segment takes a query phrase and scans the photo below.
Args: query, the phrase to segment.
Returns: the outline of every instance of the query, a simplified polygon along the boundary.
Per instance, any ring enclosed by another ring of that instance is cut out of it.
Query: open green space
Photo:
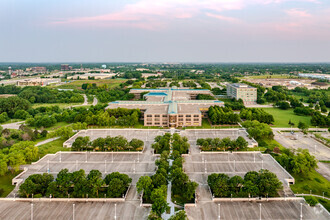
[[[0,197],[5,197],[13,190],[15,186],[13,185],[12,184],[12,179],[20,173],[21,171],[14,173],[9,172],[5,175],[4,176],[0,176],[0,189],[2,189],[4,190]]]
[[[39,150],[39,152],[40,158],[47,154],[53,154],[59,151],[69,151],[72,149],[68,148],[64,148],[63,145],[63,143],[66,141],[62,139],[58,139],[51,142],[38,146]]]
[[[59,106],[61,108],[67,108],[78,105],[82,105],[84,103],[36,103],[38,104],[34,104],[33,103],[32,108],[45,107]]]
[[[295,115],[293,111],[293,109],[284,110],[277,108],[261,108],[268,113],[273,115],[275,121],[274,123],[274,127],[291,127],[288,123],[290,119],[295,125],[294,127],[297,127],[299,122],[300,121],[308,125],[309,126],[311,126],[311,121],[310,123],[311,117],[309,116],[303,116]]]
[[[58,86],[55,88],[68,89],[75,89],[82,90],[81,86],[83,85],[81,84],[89,83],[93,84],[94,83],[98,86],[100,86],[105,84],[109,87],[107,88],[113,88],[117,86],[122,83],[128,81],[125,79],[101,79],[99,80],[76,80],[68,82],[70,80],[68,80],[66,84]]]
[[[11,119],[5,122],[0,124],[0,125],[13,123],[23,121],[22,119]]]
[[[309,172],[308,176],[292,174],[292,175],[295,179],[295,184],[290,186],[292,187],[291,188],[295,194],[300,194],[304,193],[305,194],[309,194],[311,189],[312,194],[318,195],[322,196],[324,191],[326,197],[330,197],[330,181],[329,181],[316,171],[314,170],[313,170]]]
[[[241,77],[241,79],[262,79],[271,78],[275,79],[280,78],[299,78],[296,76],[292,76],[285,74],[280,74],[268,75],[270,74],[266,75],[266,74],[264,75],[257,75],[253,76]]]

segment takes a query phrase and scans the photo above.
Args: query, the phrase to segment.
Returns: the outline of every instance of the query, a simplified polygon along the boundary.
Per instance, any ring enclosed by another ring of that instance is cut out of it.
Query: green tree
[[[298,127],[304,134],[307,134],[308,128],[309,128],[308,125],[300,121],[299,120]]]
[[[186,220],[188,219],[185,211],[183,210],[176,212],[174,215],[169,218],[169,220]]]
[[[137,189],[137,190],[140,194],[143,190],[144,195],[148,201],[149,198],[150,200],[151,193],[153,188],[152,179],[148,176],[141,176],[138,181],[136,185]]]

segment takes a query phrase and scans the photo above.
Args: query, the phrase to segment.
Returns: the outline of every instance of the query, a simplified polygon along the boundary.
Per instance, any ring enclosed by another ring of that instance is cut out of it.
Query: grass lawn
[[[59,151],[70,151],[70,148],[65,148],[64,149],[63,144],[65,140],[61,139],[58,139],[51,142],[38,146],[39,150],[39,152],[40,158],[47,154],[53,154]]]
[[[45,107],[59,106],[61,108],[67,108],[72,106],[81,105],[84,103],[36,103],[38,104],[34,104],[33,103],[32,108]]]
[[[297,78],[299,77],[292,76],[285,74],[275,74],[273,75],[259,75],[253,76],[241,77],[241,79],[262,79],[271,78],[275,79],[279,78],[277,79],[284,78]]]
[[[3,194],[0,195],[0,197],[5,197],[13,190],[15,186],[13,185],[12,184],[12,179],[20,173],[22,171],[18,171],[20,172],[17,172],[13,174],[10,172],[9,172],[5,175],[4,176],[0,176],[0,189],[1,187],[4,191]]]
[[[330,202],[329,200],[316,197],[312,197],[314,198],[320,203],[329,211],[330,211]],[[307,196],[305,197],[304,195],[305,200],[309,198],[311,198],[311,196]]]
[[[70,123],[64,122],[58,122],[56,123],[52,126],[48,128],[45,128],[46,130],[50,132],[51,131],[53,131],[61,127],[64,127],[70,125]]]
[[[68,84],[61,85],[55,88],[68,89],[75,89],[82,90],[81,86],[85,83],[94,83],[98,86],[100,86],[106,84],[111,88],[118,86],[119,86],[119,84],[127,81],[127,79],[102,79],[98,80],[76,80],[66,83]]]
[[[312,194],[320,195],[322,196],[324,191],[326,197],[330,197],[330,181],[329,181],[316,171],[312,170],[309,174],[309,176],[305,176],[294,174],[291,175],[295,178],[295,184],[291,186],[291,190],[292,189],[294,193],[300,193],[298,194],[304,193],[309,194],[311,189],[312,190]]]
[[[299,116],[294,114],[293,109],[284,110],[277,108],[261,108],[268,113],[273,115],[275,121],[274,123],[274,127],[290,127],[288,123],[290,119],[295,125],[294,127],[297,127],[299,122],[300,121],[305,123],[309,126],[311,127],[311,121],[310,123],[311,117],[312,116]]]

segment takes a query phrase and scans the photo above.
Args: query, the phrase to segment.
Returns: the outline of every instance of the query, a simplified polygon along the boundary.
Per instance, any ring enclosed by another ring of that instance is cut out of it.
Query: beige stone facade
[[[228,97],[237,99],[242,99],[245,105],[246,104],[255,104],[257,100],[257,88],[245,84],[239,83],[236,83],[232,84],[228,84],[227,87],[227,95]]]

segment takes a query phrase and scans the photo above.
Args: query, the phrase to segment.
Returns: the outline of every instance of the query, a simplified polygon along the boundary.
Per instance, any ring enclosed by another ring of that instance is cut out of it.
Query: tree
[[[99,197],[99,191],[102,187],[104,184],[104,182],[102,178],[102,173],[98,170],[91,170],[87,176],[87,179],[89,188],[90,196],[97,197]]]
[[[111,180],[108,186],[108,190],[107,193],[109,197],[114,198],[118,198],[122,197],[126,190],[126,188],[123,181],[121,179],[115,178]]]
[[[1,176],[5,175],[8,171],[8,167],[6,162],[4,160],[0,160],[0,176]]]
[[[188,219],[185,211],[183,210],[176,212],[174,215],[169,218],[169,220],[186,220]]]
[[[151,199],[153,202],[152,207],[152,211],[154,212],[160,217],[163,212],[167,209],[168,205],[168,204],[166,201],[166,192],[167,190],[166,185],[163,185],[163,186],[154,190],[151,195]]]
[[[238,194],[239,190],[240,192],[244,184],[244,181],[242,177],[238,176],[233,176],[233,177],[229,179],[229,186],[231,189],[231,190],[236,192],[236,194]]]
[[[138,181],[136,185],[137,189],[137,190],[140,194],[143,190],[144,196],[146,196],[146,199],[150,199],[151,193],[153,188],[152,179],[148,176],[141,176]]]
[[[229,177],[225,174],[212,174],[208,176],[208,183],[215,197],[225,197],[227,196],[229,191],[229,187],[228,183]]]
[[[299,120],[298,127],[304,134],[307,134],[308,128],[309,128],[308,125],[300,121]]]
[[[35,191],[36,189],[36,185],[29,179],[28,179],[22,184],[21,185],[19,189],[19,194],[20,196],[29,198],[31,194],[32,195]]]

